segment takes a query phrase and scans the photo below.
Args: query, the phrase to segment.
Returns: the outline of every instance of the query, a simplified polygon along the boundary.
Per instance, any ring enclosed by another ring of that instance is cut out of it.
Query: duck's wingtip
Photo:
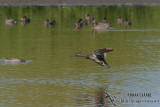
[[[111,68],[108,66],[104,68],[107,70],[109,70]]]

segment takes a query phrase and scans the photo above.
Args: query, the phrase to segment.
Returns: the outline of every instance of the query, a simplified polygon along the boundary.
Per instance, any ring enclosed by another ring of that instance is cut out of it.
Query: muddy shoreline
[[[160,0],[0,0],[0,6],[11,6],[26,5],[38,5],[42,6],[57,5],[66,5],[70,6],[74,5],[72,6],[77,5],[160,5]]]

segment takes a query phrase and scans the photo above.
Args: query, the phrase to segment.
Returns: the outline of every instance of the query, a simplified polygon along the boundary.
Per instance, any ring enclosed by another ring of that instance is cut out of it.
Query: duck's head
[[[78,23],[80,23],[84,20],[80,19],[79,18]]]
[[[85,17],[91,16],[87,13],[86,12]]]
[[[124,20],[127,22],[128,22],[128,19]]]
[[[106,51],[109,52],[113,51],[113,48],[106,48]]]
[[[49,19],[46,19],[46,22],[49,22]]]
[[[107,20],[106,16],[105,18],[104,16],[103,20]]]

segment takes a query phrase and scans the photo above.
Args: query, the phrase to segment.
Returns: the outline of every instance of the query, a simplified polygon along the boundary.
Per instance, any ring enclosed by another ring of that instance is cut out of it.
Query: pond
[[[111,6],[9,6],[11,7],[3,6],[0,7],[0,68],[0,107],[36,107],[62,107],[90,107],[94,106],[98,107],[114,106],[113,104],[103,91],[107,92],[110,95],[117,107],[158,107],[160,103],[160,86],[158,85],[160,80],[160,69],[159,65],[160,51],[160,22],[159,24],[160,16],[160,6],[153,5],[139,6]],[[80,52],[87,54],[91,54],[95,50],[101,48],[114,48],[113,52],[108,53],[107,61],[111,69],[105,69],[105,67],[99,65],[90,60],[84,59],[85,58],[72,57],[75,53]],[[77,30],[74,25],[78,20],[80,18],[84,19],[86,13],[88,13],[98,21],[100,21],[105,17],[107,18],[111,25],[109,30],[100,31],[95,33],[92,24]],[[4,20],[8,17],[18,20],[24,16],[31,18],[31,22],[25,25],[20,23],[11,26],[7,26]],[[18,64],[3,64],[3,58],[22,58],[28,60],[28,63]],[[116,19],[121,16],[123,19],[127,19],[132,21],[131,27],[127,28],[123,26],[118,26],[116,23]],[[45,27],[43,23],[47,18],[56,20],[56,26]],[[152,96],[141,96],[146,93],[150,94]],[[139,95],[135,96],[129,96],[134,93]]]

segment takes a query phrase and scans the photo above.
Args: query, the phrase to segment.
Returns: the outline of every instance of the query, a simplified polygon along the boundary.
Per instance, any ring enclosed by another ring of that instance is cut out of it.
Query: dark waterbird
[[[46,19],[46,21],[44,21],[44,25],[46,26],[55,25],[57,23],[55,22],[57,21],[53,20]]]
[[[128,20],[125,20],[124,25],[126,28],[130,27],[132,24],[132,22]]]
[[[94,20],[96,19],[92,16],[90,16],[87,12],[85,15],[85,19],[89,25],[93,20]]]
[[[20,21],[22,24],[30,23],[31,20],[25,16],[21,18]]]
[[[78,22],[75,23],[75,28],[79,29],[80,28],[83,26],[83,20],[81,19],[79,19]]]
[[[87,26],[88,24],[86,20],[80,19],[79,18],[78,22],[75,23],[75,28],[78,29],[82,28],[83,26]]]
[[[78,52],[80,53],[76,53],[72,56],[79,57],[83,57],[87,59],[90,59],[94,61],[98,64],[105,67],[106,68],[110,68],[106,61],[105,60],[107,52],[108,53],[114,50],[112,49],[114,48],[100,48],[102,49],[98,49],[93,52],[93,54],[86,55],[82,53]]]

